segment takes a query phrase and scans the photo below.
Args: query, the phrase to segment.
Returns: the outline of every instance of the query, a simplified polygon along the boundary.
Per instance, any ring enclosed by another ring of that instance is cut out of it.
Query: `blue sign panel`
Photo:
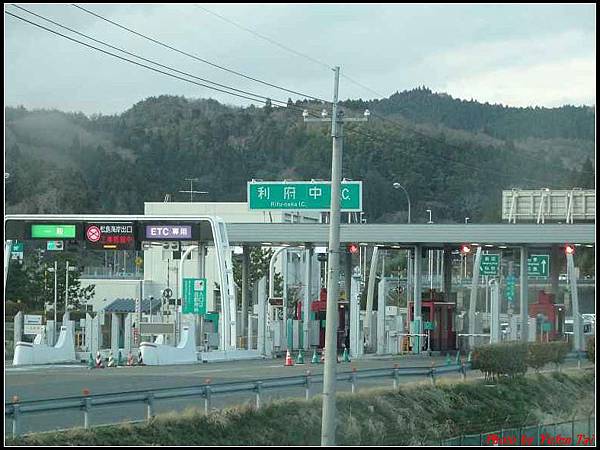
[[[145,238],[151,240],[187,240],[192,239],[192,225],[147,225],[145,228]]]

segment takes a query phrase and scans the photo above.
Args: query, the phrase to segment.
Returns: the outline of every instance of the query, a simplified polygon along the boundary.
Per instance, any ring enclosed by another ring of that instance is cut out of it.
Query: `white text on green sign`
[[[206,313],[206,285],[207,283],[206,278],[184,278],[183,295],[184,303],[182,312],[185,314],[196,314],[201,315]]]
[[[302,210],[329,211],[331,204],[331,182],[256,182],[248,182],[247,191],[249,209],[254,210]],[[342,211],[362,211],[362,182],[357,181],[342,182],[340,193],[340,206]]]
[[[494,276],[498,275],[498,269],[500,256],[497,254],[485,254],[481,256],[480,265],[480,271],[481,275],[487,275]]]
[[[532,255],[527,259],[528,272],[528,276],[535,277],[548,277],[549,271],[549,255]]]

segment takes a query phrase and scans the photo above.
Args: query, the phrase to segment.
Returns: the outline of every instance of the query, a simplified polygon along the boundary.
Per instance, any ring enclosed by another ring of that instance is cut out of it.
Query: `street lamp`
[[[425,211],[429,213],[429,219],[428,224],[433,224],[432,217],[432,211],[429,209]]]
[[[410,213],[411,209],[411,205],[409,195],[407,191],[400,183],[396,182],[394,182],[393,185],[394,189],[399,190],[397,189],[402,189],[404,192],[407,198],[408,206],[408,224],[412,223],[411,222],[411,215]]]

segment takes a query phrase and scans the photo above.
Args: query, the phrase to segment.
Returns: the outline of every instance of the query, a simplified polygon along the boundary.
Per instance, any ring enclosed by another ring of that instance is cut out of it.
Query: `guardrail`
[[[25,401],[13,397],[13,403],[5,403],[5,418],[12,418],[12,437],[18,436],[23,414],[76,409],[83,411],[83,427],[90,429],[90,416],[94,406],[99,406],[132,403],[144,403],[146,407],[146,420],[151,420],[155,415],[155,401],[185,397],[204,397],[204,410],[207,414],[211,409],[212,395],[246,392],[254,392],[256,409],[261,408],[261,396],[265,390],[287,387],[305,387],[305,400],[310,398],[312,385],[323,383],[323,374],[312,374],[308,371],[302,375],[245,381],[238,381],[212,384],[208,378],[204,384],[194,386],[133,391],[93,395],[84,389],[83,395],[53,399]],[[466,363],[425,367],[400,367],[396,364],[393,368],[364,369],[338,373],[336,377],[337,381],[351,382],[351,393],[358,392],[359,380],[374,378],[391,378],[395,389],[399,388],[401,376],[422,376],[430,378],[431,382],[435,387],[437,375],[456,372],[462,374],[463,381],[467,376],[467,371],[471,370],[471,362]],[[576,359],[580,369],[583,353],[569,353],[565,359],[572,360]]]
[[[14,397],[12,403],[5,403],[5,417],[12,419],[12,437],[18,437],[24,414],[64,410],[81,410],[83,414],[83,428],[90,429],[90,416],[94,406],[112,405],[130,403],[144,403],[146,407],[146,420],[151,420],[155,415],[155,402],[160,400],[196,396],[204,398],[204,410],[207,414],[211,408],[211,400],[214,395],[244,392],[254,392],[256,409],[261,408],[261,396],[265,390],[287,387],[305,387],[305,399],[310,399],[312,385],[323,383],[323,374],[313,375],[308,371],[302,375],[246,381],[240,381],[212,384],[208,378],[204,384],[195,386],[134,391],[93,395],[85,389],[82,395],[62,398],[30,401],[22,401]],[[463,363],[444,366],[418,367],[400,367],[396,365],[392,368],[364,369],[338,373],[335,379],[351,383],[351,393],[358,392],[359,379],[392,378],[393,388],[398,388],[402,376],[424,376],[430,378],[433,386],[436,382],[436,376],[446,373],[459,372],[465,380],[471,363]]]

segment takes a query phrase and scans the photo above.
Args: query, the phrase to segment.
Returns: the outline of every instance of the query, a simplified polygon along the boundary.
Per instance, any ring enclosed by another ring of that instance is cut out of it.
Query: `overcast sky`
[[[320,4],[201,4],[206,8],[295,50],[327,64],[341,66],[342,73],[384,96],[423,85],[459,98],[516,106],[595,105],[596,52],[595,5],[466,5]],[[247,105],[248,101],[158,74],[74,43],[5,14],[5,105],[107,114],[120,113],[142,99],[163,94],[183,95],[192,98],[213,98],[228,104]],[[169,5],[126,4],[122,5],[81,4],[94,12],[151,37],[212,62],[260,79],[321,98],[331,99],[333,72],[319,64],[284,50],[191,4]],[[298,97],[236,76],[156,45],[69,5],[19,5],[76,30],[148,58],[207,79],[277,99]],[[341,78],[340,98],[375,98],[375,93]],[[52,28],[56,27],[6,4],[5,10]]]

